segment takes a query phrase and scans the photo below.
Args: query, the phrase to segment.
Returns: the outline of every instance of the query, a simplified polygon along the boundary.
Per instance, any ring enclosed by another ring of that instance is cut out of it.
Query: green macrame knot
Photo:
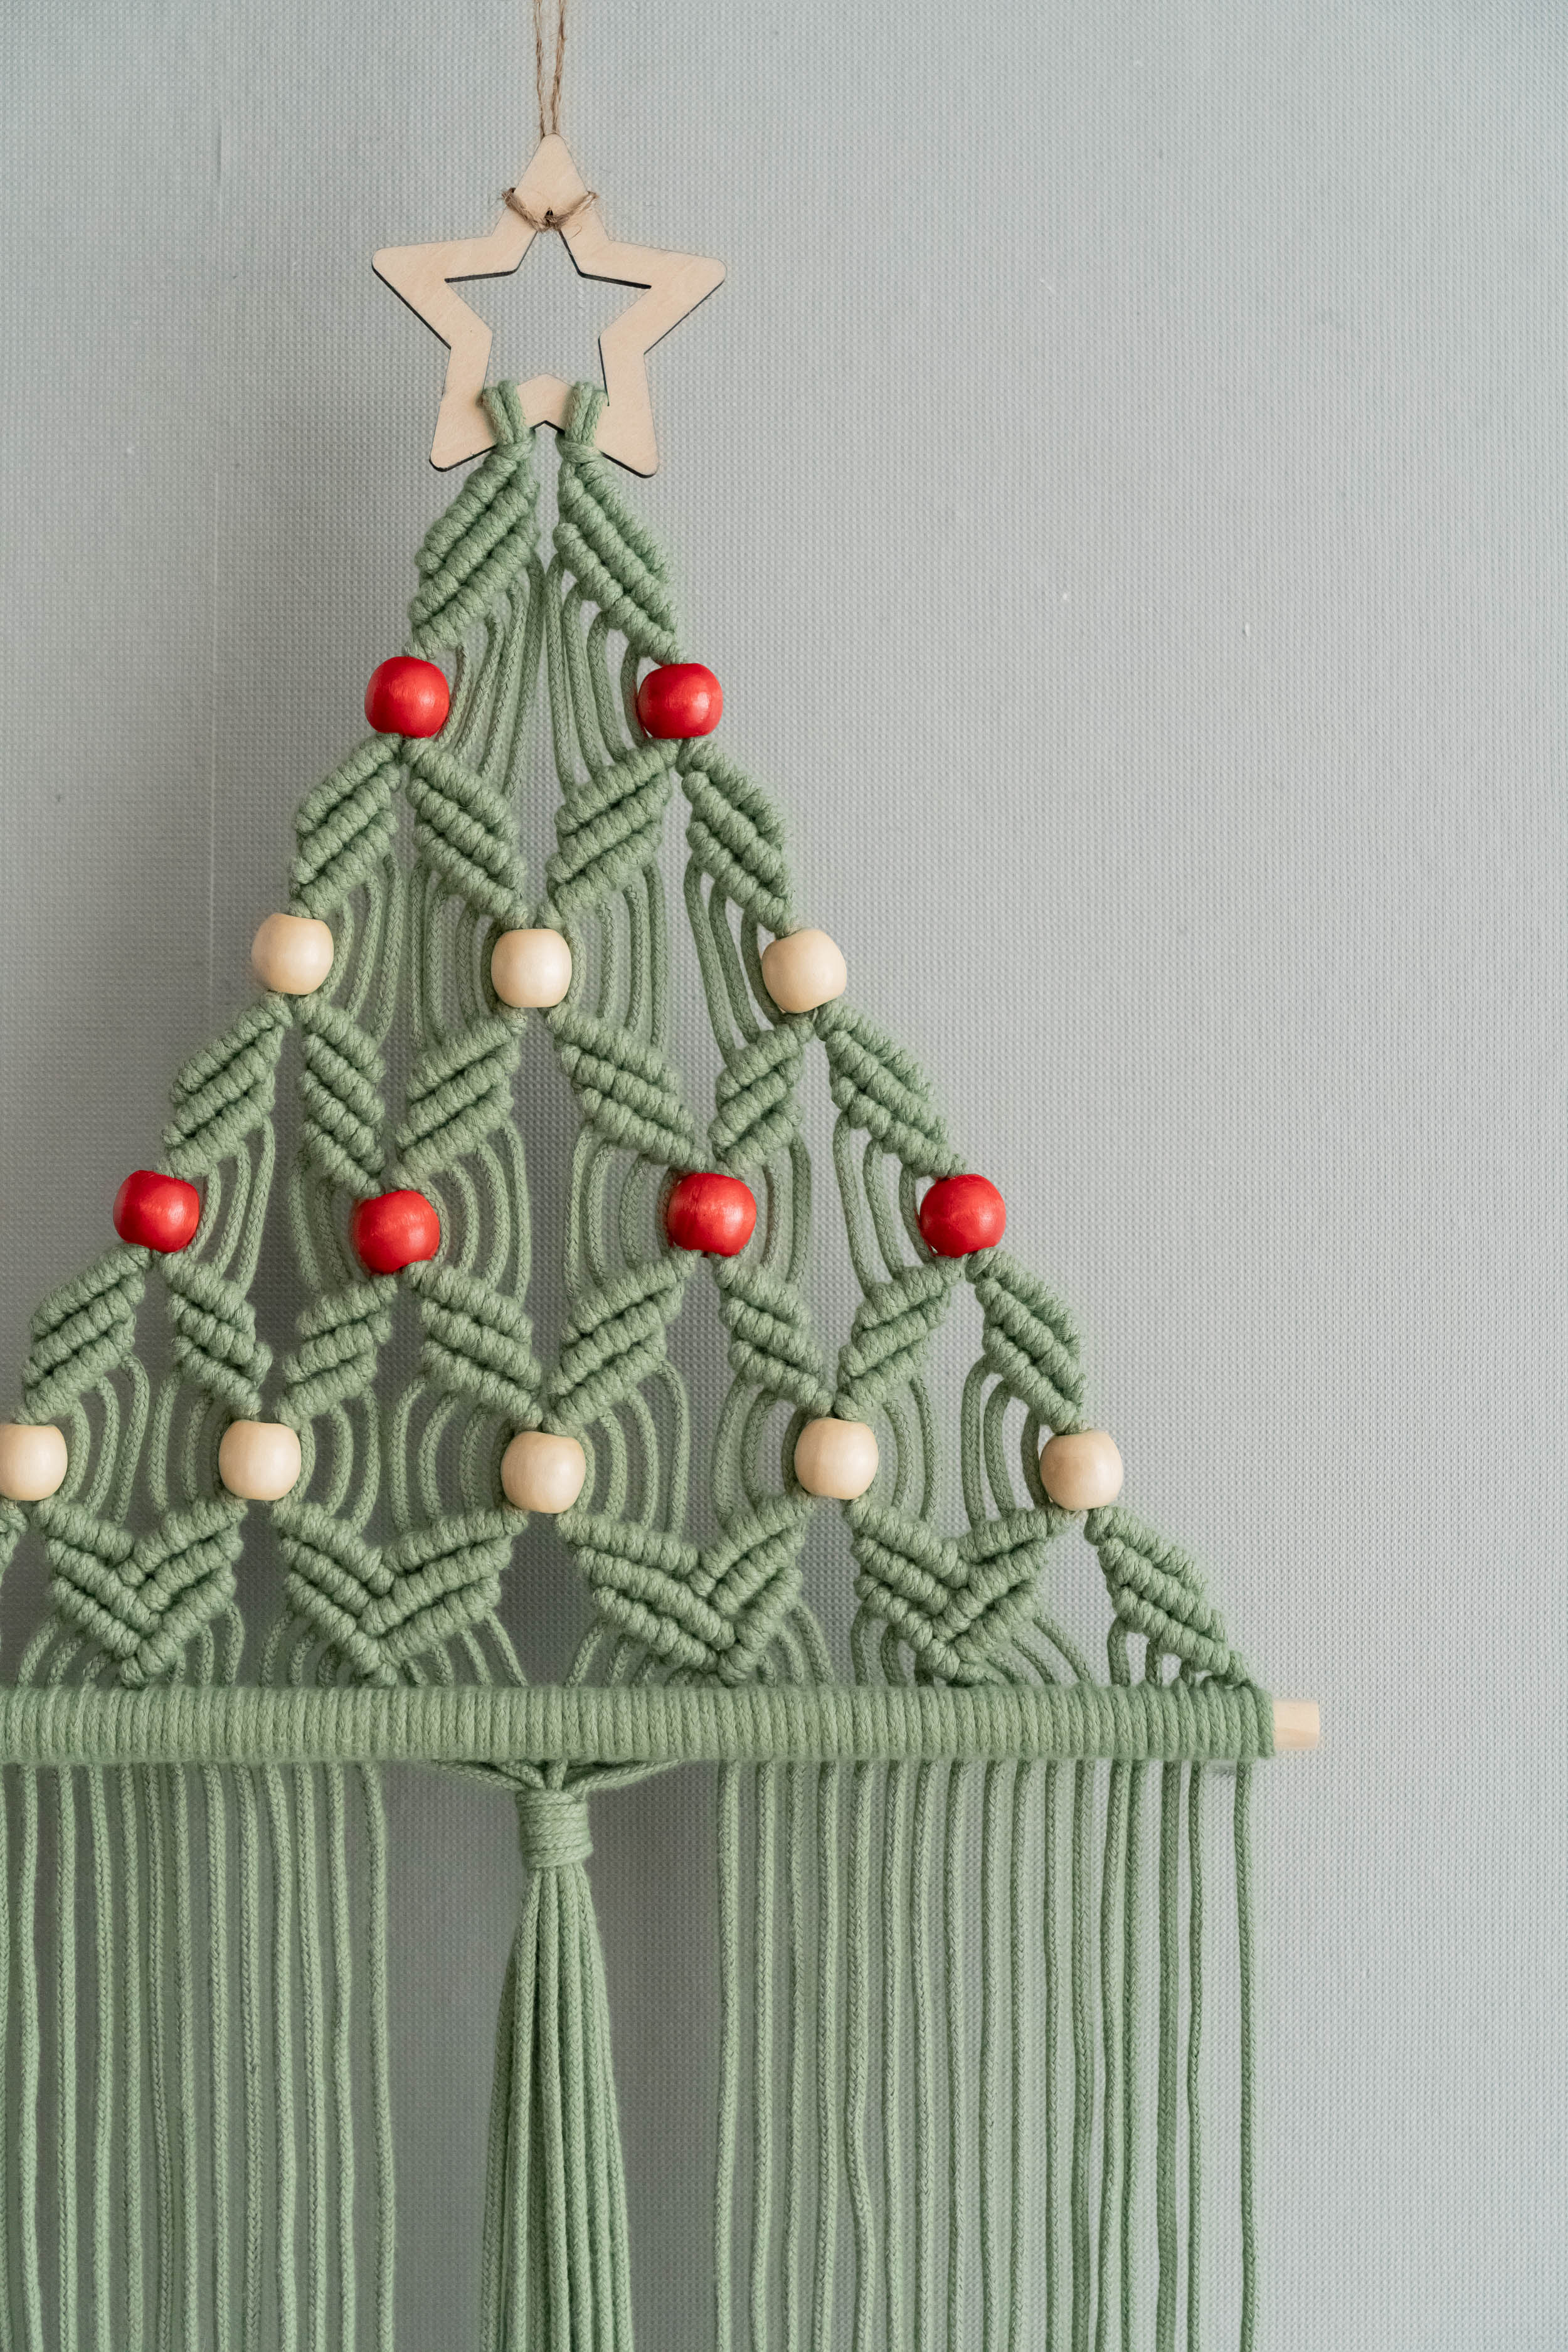
[[[697,1576],[697,1591],[709,1601],[728,1627],[728,1643],[716,1657],[715,1671],[721,1681],[736,1685],[754,1679],[771,1643],[800,1599],[802,1585],[800,1558],[811,1507],[792,1496],[780,1496],[763,1502],[703,1556]]]
[[[700,1558],[697,1546],[679,1536],[601,1515],[573,1511],[559,1521],[561,1534],[571,1544],[600,1618],[616,1632],[642,1644],[656,1657],[698,1672],[710,1672],[731,1638],[721,1617],[694,1589]]]
[[[856,1311],[849,1338],[839,1356],[836,1410],[846,1419],[866,1419],[900,1387],[920,1374],[928,1343],[945,1318],[959,1271],[955,1261],[943,1260],[906,1266],[891,1278],[870,1286]]]
[[[678,765],[690,813],[686,840],[693,860],[730,898],[770,931],[781,934],[795,929],[782,821],[768,799],[710,740],[681,744]]]
[[[825,1362],[813,1335],[808,1310],[796,1285],[752,1258],[749,1252],[732,1258],[712,1260],[712,1273],[730,1339],[729,1359],[733,1372],[813,1416],[827,1414],[832,1402]]]
[[[342,1655],[358,1679],[389,1685],[408,1666],[490,1614],[499,1601],[501,1576],[510,1553],[511,1524],[498,1511],[453,1516],[432,1527],[410,1531],[384,1548],[372,1544],[318,1504],[287,1501],[273,1515],[289,1570],[285,1589],[289,1606]]]
[[[459,645],[468,632],[494,613],[532,556],[538,488],[532,433],[523,416],[519,391],[513,383],[489,387],[482,398],[497,439],[448,510],[429,529],[416,562],[421,583],[409,608],[414,652],[424,656]]]
[[[609,1141],[659,1163],[690,1167],[697,1162],[697,1133],[673,1066],[660,1048],[635,1036],[621,1024],[603,1018],[568,1001],[547,1014],[559,1060],[573,1087],[585,1120]]]
[[[576,385],[566,427],[562,436],[554,548],[569,573],[586,597],[638,654],[661,664],[675,658],[674,608],[668,589],[663,557],[652,534],[620,498],[593,440],[606,395],[598,386]]]
[[[296,821],[296,852],[291,871],[291,906],[294,911],[322,919],[342,908],[356,886],[365,882],[389,854],[395,826],[394,802],[399,749],[396,740],[376,735],[359,746],[301,803]]]
[[[508,922],[521,896],[522,877],[508,802],[460,759],[434,740],[408,746],[406,792],[416,820],[416,844],[459,896],[498,922]]]
[[[1229,1683],[1249,1680],[1244,1663],[1227,1642],[1220,1614],[1207,1600],[1201,1573],[1191,1559],[1173,1543],[1159,1537],[1117,1505],[1088,1512],[1084,1520],[1085,1535],[1096,1549],[1117,1619],[1130,1630],[1143,1634],[1156,1650]]]
[[[841,998],[822,1007],[814,1017],[828,1059],[832,1100],[852,1127],[867,1132],[917,1175],[942,1176],[957,1172],[961,1164],[953,1155],[926,1079],[912,1057],[891,1043],[873,1023]]]
[[[37,1514],[51,1567],[51,1601],[60,1618],[114,1662],[121,1684],[142,1688],[176,1670],[190,1640],[235,1600],[234,1569],[242,1549],[243,1502],[226,1496],[198,1501],[171,1515],[141,1538],[96,1517],[82,1506],[56,1500],[38,1506]]]
[[[436,1389],[447,1395],[467,1396],[516,1427],[531,1425],[538,1414],[542,1372],[531,1349],[531,1328],[528,1317],[517,1301],[476,1277],[446,1264],[428,1264],[409,1269],[409,1279],[417,1291],[425,1341],[421,1369]]]
[[[300,1001],[301,1066],[300,1080],[302,1148],[320,1175],[355,1192],[369,1193],[378,1190],[384,1160],[381,1132],[384,1061],[373,1038],[342,1009],[318,996]]]
[[[674,1318],[696,1262],[689,1254],[669,1254],[624,1270],[579,1300],[563,1332],[556,1372],[550,1390],[552,1422],[569,1433],[607,1414],[666,1359],[666,1328]]]
[[[588,767],[585,780],[565,784],[555,819],[557,847],[545,865],[546,884],[551,906],[566,918],[605,906],[657,856],[668,804],[674,792],[673,744],[647,741],[626,749],[616,760]]]
[[[391,1338],[393,1307],[397,1295],[397,1277],[389,1275],[359,1281],[310,1302],[298,1318],[298,1345],[282,1364],[289,1421],[298,1426],[331,1408],[368,1391],[374,1383],[379,1350]]]
[[[498,1014],[472,1022],[419,1057],[408,1078],[404,1118],[395,1140],[396,1163],[403,1181],[416,1185],[481,1144],[510,1115],[513,1079],[521,1049],[517,1027]]]
[[[255,1312],[244,1290],[211,1265],[179,1253],[163,1262],[174,1336],[174,1356],[180,1369],[238,1418],[259,1418],[262,1407],[261,1391],[271,1361],[271,1350],[256,1335]]]
[[[601,1620],[617,1633],[642,1644],[653,1656],[686,1670],[732,1683],[749,1680],[802,1589],[798,1566],[809,1507],[795,1497],[778,1496],[760,1506],[705,1555],[684,1538],[608,1517],[575,1511],[563,1517],[560,1531],[573,1547]]]
[[[526,1868],[534,1873],[584,1863],[593,1853],[588,1805],[584,1796],[573,1790],[530,1787],[519,1790],[517,1804],[521,1853]]]
[[[290,1018],[280,999],[265,998],[246,1011],[223,1036],[187,1062],[177,1074],[172,1090],[172,1117],[164,1130],[163,1141],[169,1171],[189,1180],[209,1173],[270,1118],[275,1101],[277,1066]]]
[[[31,1324],[31,1343],[23,1373],[23,1392],[29,1419],[52,1420],[129,1358],[135,1345],[137,1310],[144,1293],[148,1253],[139,1248],[117,1247],[43,1300]]]
[[[957,1539],[942,1536],[925,1521],[866,1498],[847,1506],[852,1549],[859,1571],[856,1594],[909,1645],[920,1668],[956,1684],[998,1679],[1009,1643],[1028,1620],[1047,1541],[1060,1516],[1049,1510],[1016,1510],[972,1528]]]
[[[1067,1310],[1043,1283],[1000,1249],[988,1253],[984,1269],[973,1281],[974,1295],[983,1310],[983,1358],[989,1369],[1046,1424],[1058,1433],[1078,1428],[1083,1391],[1078,1335]]]
[[[803,1065],[805,1023],[788,1022],[768,1030],[737,1052],[721,1070],[716,1086],[716,1111],[709,1133],[717,1160],[736,1171],[756,1167],[790,1148],[801,1129],[801,1108],[795,1093]]]

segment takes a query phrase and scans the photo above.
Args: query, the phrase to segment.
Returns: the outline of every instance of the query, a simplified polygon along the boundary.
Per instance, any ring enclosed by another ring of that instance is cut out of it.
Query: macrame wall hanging
[[[451,346],[432,458],[479,461],[419,551],[408,647],[370,680],[367,736],[300,804],[288,902],[256,935],[260,994],[178,1073],[161,1147],[114,1202],[117,1241],[37,1309],[16,1419],[0,1429],[0,1556],[42,1548],[47,1606],[0,1695],[0,2342],[21,2352],[393,2350],[397,2231],[386,1956],[397,1909],[381,1768],[409,1761],[479,1773],[516,1813],[523,1863],[514,1943],[487,1957],[500,1996],[485,2195],[472,2228],[482,2352],[631,2352],[635,2291],[603,1969],[588,1874],[591,1811],[632,1779],[715,1763],[720,2087],[713,2141],[710,2340],[720,2349],[1200,2347],[1206,2332],[1205,2186],[1219,2172],[1239,2201],[1239,2269],[1219,2297],[1257,2341],[1248,1805],[1256,1760],[1316,1741],[1316,1708],[1264,1696],[1186,1555],[1127,1507],[1117,1445],[1082,1422],[1083,1373],[1069,1313],[1005,1244],[1002,1195],[964,1164],[916,1063],[858,1006],[842,952],[794,903],[779,815],[742,765],[710,670],[684,658],[663,558],[608,468],[654,469],[645,352],[721,279],[717,263],[615,243],[558,134],[560,23],[540,45],[541,146],[489,236],[380,253],[374,266]],[[508,270],[553,232],[583,271],[645,289],[603,337],[605,385],[484,383],[489,336],[450,280]],[[531,1335],[530,1113],[514,1080],[526,1024],[544,1028],[575,1097],[560,1349],[542,1363]],[[564,1546],[580,1580],[585,1630],[560,1686],[528,1684],[504,1622],[509,1583],[541,1546]],[[711,1444],[700,1446],[667,1339],[695,1284],[713,1286],[730,1380]],[[721,1067],[710,1117],[700,1117],[671,1059],[671,928],[685,921]],[[815,1330],[805,1297],[814,1218],[841,1218],[861,1297],[846,1330]],[[802,1585],[806,1523],[825,1512],[855,1607],[847,1655],[836,1656]],[[265,1245],[284,1233],[307,1303],[279,1361],[258,1339],[251,1294]],[[929,1343],[967,1286],[982,1338],[950,1428],[925,1375]],[[1210,2097],[1204,1971],[1219,1951],[1236,1986],[1239,2096]],[[535,884],[518,849],[538,719],[559,781],[553,849]],[[1103,1584],[1110,1622],[1100,1667],[1051,1612],[1081,1560]],[[828,1182],[810,1166],[801,1105],[823,1087],[836,1113]],[[673,915],[658,863],[667,821],[683,803],[689,863]],[[282,1590],[241,1576],[248,1530],[271,1517]],[[279,1087],[297,1096],[299,1149],[277,1167]],[[1228,1813],[1219,1884],[1203,1825]],[[418,1334],[413,1376],[393,1378],[402,1331]]]

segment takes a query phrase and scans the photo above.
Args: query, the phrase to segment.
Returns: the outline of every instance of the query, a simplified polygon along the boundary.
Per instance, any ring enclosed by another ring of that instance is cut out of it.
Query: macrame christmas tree
[[[1003,1244],[1000,1194],[964,1167],[916,1063],[856,1005],[835,944],[801,921],[774,807],[720,744],[718,682],[681,653],[664,562],[597,451],[602,393],[577,388],[560,440],[552,534],[542,533],[535,438],[511,386],[484,396],[493,444],[420,550],[408,651],[371,681],[372,733],[301,803],[288,905],[257,938],[262,994],[179,1073],[156,1169],[129,1178],[115,1208],[121,1240],[37,1309],[16,1420],[0,1434],[5,1558],[29,1527],[47,1556],[47,1609],[0,1703],[6,1775],[0,2036],[0,2337],[21,2346],[392,2346],[395,2189],[385,1980],[390,1856],[376,1765],[395,1756],[479,1769],[515,1800],[526,1877],[500,2000],[484,2212],[475,2221],[482,2346],[627,2352],[631,2264],[605,1987],[587,1875],[590,1796],[681,1759],[716,1760],[721,2042],[711,2309],[719,2346],[1200,2343],[1205,1768],[1233,1764],[1240,1957],[1242,2339],[1253,2331],[1247,1767],[1274,1748],[1274,1721],[1187,1558],[1123,1507],[1117,1448],[1081,1423],[1079,1346],[1067,1310]],[[531,1328],[530,1112],[514,1082],[528,1023],[542,1023],[575,1098],[560,1349],[542,1362]],[[582,1580],[585,1631],[560,1688],[527,1685],[500,1610],[521,1533],[549,1516]],[[696,1282],[714,1286],[729,1380],[711,1446],[700,1447],[668,1338]],[[671,926],[688,926],[721,1066],[710,1116],[690,1102],[671,1055]],[[802,1584],[807,1519],[837,1512],[856,1607],[847,1659],[836,1661]],[[258,1339],[251,1297],[276,1189],[307,1305],[280,1361]],[[1101,1672],[1051,1617],[1042,1579],[1085,1537],[1110,1612]],[[805,1300],[814,1215],[841,1217],[861,1297],[845,1332],[816,1331]],[[982,1333],[955,1430],[940,1425],[925,1373],[930,1343],[967,1284]],[[524,874],[517,823],[542,719],[561,793],[542,877]],[[281,1591],[237,1593],[248,1524],[269,1514],[286,1570]],[[823,1084],[834,1107],[831,1183],[813,1182],[801,1106]],[[658,853],[682,803],[689,855],[682,905],[668,906]],[[279,1078],[298,1091],[299,1150],[278,1167]],[[939,1517],[942,1451],[958,1465],[964,1523]],[[393,1381],[396,1316],[417,1320],[417,1365]]]

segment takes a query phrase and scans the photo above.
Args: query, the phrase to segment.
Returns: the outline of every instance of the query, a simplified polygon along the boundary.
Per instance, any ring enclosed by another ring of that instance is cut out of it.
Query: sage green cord
[[[1191,1877],[1172,1917],[1194,1932],[1186,2016],[1184,2145],[1157,2132],[1150,2173],[1154,2215],[1125,2195],[1126,2053],[1140,2071],[1145,2061],[1124,2022],[1152,1951],[1139,1939],[1127,1964],[1125,1920],[1162,1916],[1148,1901],[1171,1866],[1163,1841],[1128,1843],[1125,1820],[1083,1812],[1081,1891],[1046,1872],[1043,1917],[1022,1900],[1030,1847],[1047,1851],[1058,1826],[1076,1838],[1078,1773],[1047,1791],[1044,1773],[996,1759],[976,1775],[964,1769],[863,1759],[849,1775],[850,1835],[845,1847],[824,1845],[826,1802],[839,1775],[814,1772],[798,1820],[826,1876],[805,1909],[776,1902],[766,1817],[799,1766],[722,1767],[719,1794],[721,2078],[714,2215],[715,2345],[754,2352],[794,2340],[791,2315],[809,2302],[819,2342],[930,2346],[1060,2342],[1056,2297],[1058,2221],[1065,2219],[1065,2279],[1071,2323],[1120,2352],[1156,2342],[1168,2325],[1187,2347],[1204,2344],[1200,2281],[1203,2110],[1195,2082],[1202,2046],[1200,1977],[1206,1906],[1196,1769],[1177,1764],[1172,1805]],[[748,1946],[747,1923],[779,1941],[767,1972],[816,1991],[809,2025],[811,2095],[797,2099],[785,2168],[815,2169],[814,2236],[799,2230],[766,2188],[778,2120],[770,2005],[757,1997],[762,1951]],[[1089,1991],[1090,2038],[1119,2053],[1115,2076],[1085,2064],[1075,2038],[1051,2030],[1058,1953],[1083,1955],[1068,2000]],[[1171,2265],[1166,2220],[1181,2189],[1185,2156],[1184,2291],[1163,2318],[1158,2294],[1135,2309],[1130,2283],[1151,2255],[1157,2285]],[[1030,2144],[1049,2165],[1056,2117],[1068,2144],[1085,2147],[1085,2194],[1067,2218],[1039,2188]],[[1156,2034],[1149,2091],[1157,2095],[1171,2053]],[[916,2234],[910,2265],[888,2252],[911,2216]],[[750,2293],[739,2293],[738,2257],[750,2231]],[[1246,2262],[1255,2263],[1252,2221],[1244,2208]],[[848,2273],[824,2285],[824,2267],[841,2260]],[[888,2000],[908,1969],[909,1999]],[[1244,2278],[1244,2327],[1256,2293]],[[841,2167],[848,2196],[830,2196]],[[1012,2052],[1000,2057],[1004,2018]]]
[[[756,2160],[753,2182],[750,2317],[753,2343],[760,2347],[769,2340],[773,2276],[773,2179],[776,2118],[775,2078],[778,2063],[775,2033],[777,1931],[776,1921],[777,1874],[778,1774],[765,1771],[760,1776],[757,1792],[756,1895],[753,1916],[753,1983],[755,2005],[752,2090],[756,2116]]]
[[[717,1852],[719,1856],[718,1916],[720,2011],[720,2082],[714,2215],[714,2342],[720,2352],[728,2352],[734,2340],[731,2252],[735,2197],[735,2143],[739,2105],[741,1965],[739,1947],[740,1787],[738,1767],[726,1763],[718,1775]]]
[[[1190,1976],[1186,2084],[1188,2125],[1186,2340],[1190,2346],[1199,2344],[1202,2299],[1202,2069],[1204,1938],[1202,1813],[1203,1768],[1194,1764],[1188,1778],[1189,1871],[1189,1913],[1186,1948]]]
[[[0,1506],[0,1572],[30,1525],[48,1557],[50,1609],[0,1696],[0,1759],[16,1768],[0,1813],[0,2340],[307,2352],[395,2346],[395,2146],[386,1967],[388,1857],[379,1767],[403,1759],[476,1770],[516,1804],[524,1883],[500,1999],[480,2247],[484,2352],[631,2352],[628,2228],[603,1969],[587,1876],[590,1795],[676,1762],[717,1761],[721,2032],[712,2311],[721,2352],[870,2345],[1118,2352],[1198,2344],[1204,2294],[1205,1768],[1237,1767],[1232,1844],[1240,1973],[1241,2345],[1257,2336],[1255,2000],[1247,1810],[1252,1760],[1272,1752],[1272,1718],[1186,1556],[1118,1505],[1073,1518],[1047,1501],[1037,1462],[1045,1434],[1079,1427],[1085,1387],[1071,1317],[1005,1250],[937,1260],[919,1234],[918,1184],[963,1167],[917,1064],[849,1000],[783,1016],[762,981],[763,944],[796,923],[778,814],[717,741],[650,742],[634,719],[640,669],[679,650],[664,560],[594,448],[602,394],[580,387],[561,441],[553,538],[541,541],[535,439],[506,386],[486,394],[496,441],[420,549],[411,648],[452,658],[453,711],[438,739],[363,742],[300,805],[289,906],[332,928],[333,971],[316,996],[264,995],[177,1075],[160,1163],[203,1188],[197,1238],[181,1254],[117,1245],[42,1302],[34,1318],[20,1411],[65,1432],[68,1478],[46,1503]],[[539,1427],[577,1438],[589,1478],[558,1528],[580,1571],[590,1622],[561,1687],[526,1687],[500,1605],[522,1522],[499,1486],[507,1439]],[[527,1020],[540,1018],[579,1108],[563,1258],[569,1314],[553,1364],[536,1359],[528,1309],[533,1244],[516,1074]],[[857,1600],[848,1679],[836,1672],[800,1576],[811,1510],[791,1467],[803,1421],[830,1412],[877,1424],[882,1472],[842,1513]],[[216,1444],[231,1419],[274,1417],[300,1433],[301,1479],[270,1512],[286,1576],[264,1632],[237,1605],[247,1508],[216,1481]],[[805,1299],[815,1200],[801,1106],[818,1048],[834,1111],[833,1181],[859,1297],[834,1349],[817,1339]],[[676,1071],[663,827],[684,800],[686,920],[721,1067],[705,1127]],[[704,1264],[665,1244],[659,1208],[670,1173],[699,1166],[744,1175],[763,1212],[744,1254]],[[276,1368],[251,1304],[277,1173],[273,1116],[279,1071],[298,1087],[300,1142],[278,1190],[307,1306]],[[365,1276],[347,1243],[349,1202],[402,1184],[426,1191],[442,1219],[440,1254],[396,1277]],[[930,1348],[967,1284],[982,1333],[958,1413],[963,1529],[942,1532]],[[731,1379],[706,1464],[668,1335],[693,1280],[713,1280]],[[563,931],[574,962],[566,1001],[539,1016],[498,1004],[488,979],[497,933],[541,923]],[[1047,1606],[1045,1580],[1068,1527],[1086,1536],[1112,1609],[1102,1680]],[[561,794],[541,888],[524,876],[518,815],[540,703]],[[418,1321],[417,1367],[388,1383],[399,1299]],[[1140,2022],[1149,1918],[1159,1943],[1152,2068]],[[167,1370],[142,1361],[149,1293],[167,1319]],[[1160,1835],[1146,1854],[1144,1781],[1160,1766]],[[688,1532],[699,1472],[715,1534]],[[1156,2286],[1146,2326],[1136,2287],[1152,2244]]]
[[[1251,1890],[1251,1864],[1248,1831],[1251,1771],[1245,1764],[1237,1770],[1234,1815],[1234,1842],[1240,1996],[1240,2103],[1239,2127],[1242,2291],[1239,2352],[1254,2352],[1258,2332],[1258,2272],[1256,2202],[1256,2105],[1255,2053],[1257,2045]]]
[[[10,1763],[34,1765],[162,1763],[292,1764],[420,1762],[520,1768],[523,1760],[551,1759],[570,1769],[719,1761],[973,1760],[989,1759],[1247,1761],[1273,1752],[1269,1707],[1214,1684],[917,1686],[773,1684],[721,1691],[706,1685],[640,1683],[611,1686],[431,1686],[201,1690],[177,1685],[153,1691],[0,1691],[0,1750]]]

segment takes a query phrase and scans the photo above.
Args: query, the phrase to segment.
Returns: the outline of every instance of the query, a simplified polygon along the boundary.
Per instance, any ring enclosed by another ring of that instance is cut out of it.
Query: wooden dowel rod
[[[91,1687],[0,1688],[0,1761],[33,1766],[127,1763],[544,1762],[609,1764],[738,1761],[1128,1758],[1222,1762],[1258,1754],[1261,1706],[1273,1706],[1273,1745],[1284,1753],[1316,1742],[1316,1706],[1204,1684],[889,1686],[807,1685],[547,1686],[467,1685],[108,1689]]]
[[[1321,1725],[1319,1703],[1313,1700],[1276,1698],[1273,1702],[1274,1748],[1277,1753],[1313,1751],[1320,1745]]]

